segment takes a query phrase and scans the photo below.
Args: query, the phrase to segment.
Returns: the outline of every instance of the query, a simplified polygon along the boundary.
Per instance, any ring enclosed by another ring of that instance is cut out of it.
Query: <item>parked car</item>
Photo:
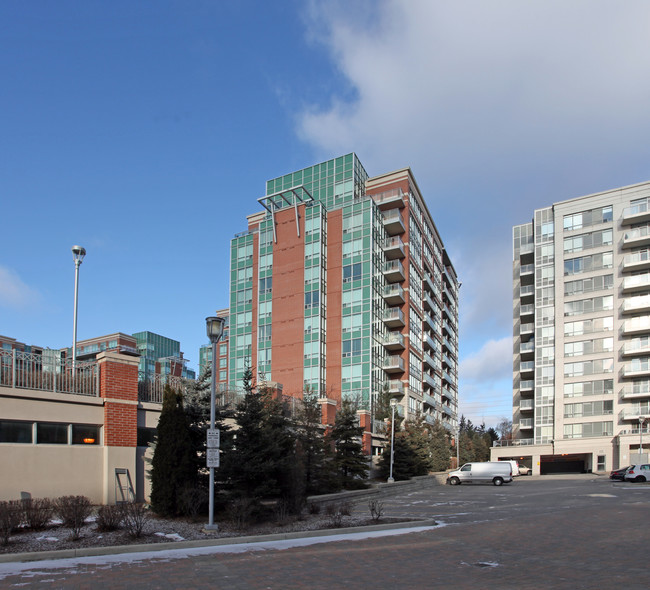
[[[615,470],[611,470],[609,478],[613,480],[616,480],[623,481],[626,473],[630,468],[635,467],[633,466],[626,466]]]
[[[520,475],[532,475],[532,469],[527,466],[522,464],[518,464],[518,470]]]
[[[624,476],[625,481],[629,481],[640,482],[650,481],[650,464],[641,464],[639,465],[635,465],[630,467]]]

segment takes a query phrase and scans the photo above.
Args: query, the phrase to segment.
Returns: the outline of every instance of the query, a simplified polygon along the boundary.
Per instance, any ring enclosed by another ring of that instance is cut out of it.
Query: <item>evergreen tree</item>
[[[195,466],[197,474],[197,483],[200,489],[200,496],[207,499],[207,494],[209,482],[208,475],[209,471],[206,467],[206,454],[207,430],[210,425],[211,385],[211,369],[209,365],[202,373],[197,380],[188,382],[184,396],[184,409],[188,421],[194,454]],[[225,420],[233,417],[233,410],[220,404],[220,400],[218,396],[215,411],[215,427],[220,430],[220,448],[223,455],[228,454],[232,447],[232,432]],[[223,485],[222,468],[216,468],[215,473],[215,482],[219,482]]]
[[[186,487],[195,484],[197,471],[190,433],[189,426],[184,412],[182,396],[166,384],[164,391],[162,408],[157,430],[157,438],[154,455],[151,464],[151,503],[153,511],[163,516],[177,516],[180,512],[180,498],[183,491]]]
[[[430,442],[431,460],[430,467],[432,471],[436,472],[448,469],[450,465],[451,449],[449,433],[439,421],[436,421],[431,430],[431,438]]]
[[[233,494],[245,497],[255,503],[264,498],[281,496],[287,493],[290,486],[290,468],[294,453],[294,446],[288,422],[283,414],[281,404],[272,398],[266,388],[260,388],[258,392],[253,391],[252,371],[248,367],[243,378],[245,395],[236,410],[235,415],[237,426],[233,449],[223,456],[225,470],[228,474]]]
[[[363,428],[359,426],[355,407],[349,400],[343,400],[341,409],[337,412],[334,426],[331,431],[330,436],[335,452],[335,464],[340,478],[341,484],[344,488],[358,487],[361,481],[367,479],[368,467],[368,461],[364,454],[361,439],[363,432]]]
[[[421,457],[419,457],[415,449],[410,443],[410,437],[406,431],[395,432],[394,441],[393,468],[392,473],[393,479],[397,481],[407,480],[414,476],[426,474],[426,468],[422,471],[423,467]],[[391,445],[388,443],[378,462],[378,473],[380,478],[384,480],[388,479],[390,474]]]
[[[304,480],[304,488],[307,495],[322,492],[324,486],[327,490],[325,471],[325,445],[323,429],[321,422],[321,408],[315,395],[305,394],[302,408],[298,414],[296,422],[296,451],[302,463]]]

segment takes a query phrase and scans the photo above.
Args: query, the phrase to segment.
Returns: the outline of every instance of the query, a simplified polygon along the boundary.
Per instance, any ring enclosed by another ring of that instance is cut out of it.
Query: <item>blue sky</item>
[[[0,2],[0,158],[0,333],[24,342],[57,348],[71,344],[74,277],[71,246],[78,243],[89,251],[80,271],[78,339],[116,332],[152,331],[177,339],[195,368],[205,335],[204,317],[227,305],[229,238],[246,228],[245,216],[256,210],[267,179],[355,150],[371,176],[410,165],[461,278],[461,411],[475,421],[491,424],[511,415],[511,226],[530,220],[534,209],[562,200],[650,179],[650,4],[641,0],[619,3],[597,0],[510,0],[438,2],[430,0],[228,2],[200,0],[116,1]]]

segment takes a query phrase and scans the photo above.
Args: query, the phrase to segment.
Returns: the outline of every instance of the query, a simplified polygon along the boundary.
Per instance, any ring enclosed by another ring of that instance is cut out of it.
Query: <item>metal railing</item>
[[[43,354],[31,353],[14,350],[0,350],[0,386],[23,389],[92,396],[99,396],[98,366],[96,361],[77,361],[74,366],[74,371],[72,361],[53,357],[48,358],[47,351]]]
[[[142,372],[139,372],[138,389],[138,399],[140,402],[157,403],[162,404],[165,386],[168,385],[172,388],[183,393],[186,391],[186,380],[180,377],[176,376],[160,374],[152,374],[146,375]]]

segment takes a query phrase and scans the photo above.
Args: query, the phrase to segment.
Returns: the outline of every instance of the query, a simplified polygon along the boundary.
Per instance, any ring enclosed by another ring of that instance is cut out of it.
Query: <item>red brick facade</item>
[[[104,408],[104,446],[136,447],[137,441],[138,374],[138,360],[113,353],[100,353],[97,358],[100,369],[100,396],[105,399]]]

